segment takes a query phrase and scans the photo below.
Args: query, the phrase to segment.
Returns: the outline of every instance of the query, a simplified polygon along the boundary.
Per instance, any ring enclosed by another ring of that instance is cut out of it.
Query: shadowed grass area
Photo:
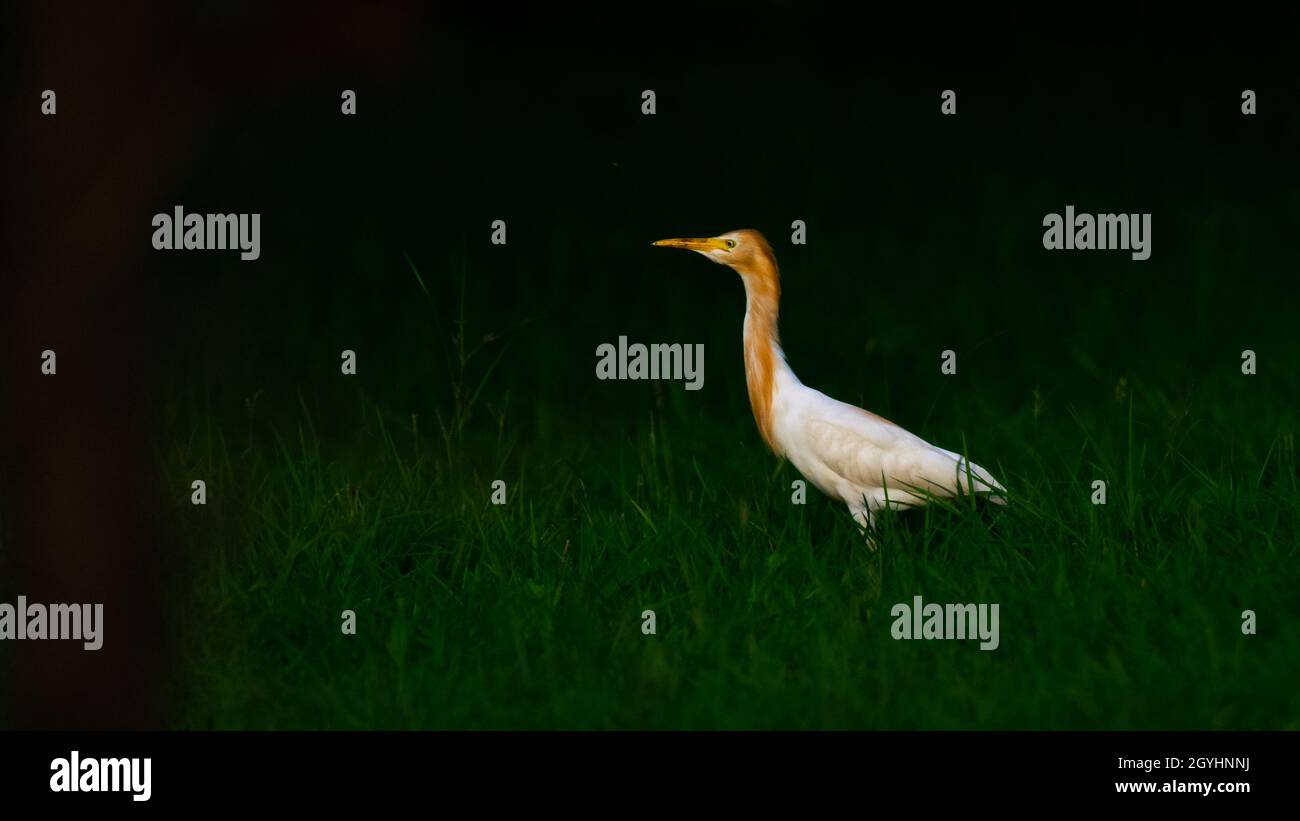
[[[556,395],[524,405],[492,377],[498,363],[536,363],[545,332],[527,326],[513,332],[514,353],[476,344],[462,303],[440,366],[434,353],[406,360],[412,382],[423,367],[442,368],[437,397],[425,415],[375,399],[363,377],[322,379],[316,398],[271,391],[249,396],[242,424],[222,424],[203,402],[172,405],[173,444],[162,453],[172,487],[206,476],[209,505],[178,504],[177,520],[191,549],[196,584],[183,605],[191,615],[178,694],[187,727],[441,727],[1296,728],[1294,684],[1300,645],[1296,533],[1300,525],[1293,433],[1294,376],[1247,379],[1231,359],[1189,388],[1197,363],[1133,370],[1114,384],[1079,378],[1091,365],[1083,349],[1012,407],[999,406],[1022,375],[1007,367],[976,382],[935,383],[937,363],[891,370],[891,390],[917,397],[898,421],[945,447],[967,449],[1011,490],[1006,508],[963,500],[881,518],[880,550],[869,551],[844,510],[809,488],[807,505],[791,504],[795,472],[763,450],[741,398],[729,407],[694,406],[680,385],[620,384],[637,401],[625,415],[604,415]],[[985,653],[975,641],[895,641],[890,608],[918,594],[927,602],[1000,604],[1000,648]],[[739,356],[715,355],[710,375],[740,370]],[[358,635],[342,636],[340,613],[355,610]],[[1258,613],[1258,635],[1243,635],[1241,613]],[[1106,480],[1107,503],[1093,505],[1093,479]],[[656,613],[657,635],[642,635],[642,612]],[[489,501],[497,478],[506,482],[507,504]],[[739,392],[737,373],[718,389]],[[908,417],[929,405],[929,422]]]

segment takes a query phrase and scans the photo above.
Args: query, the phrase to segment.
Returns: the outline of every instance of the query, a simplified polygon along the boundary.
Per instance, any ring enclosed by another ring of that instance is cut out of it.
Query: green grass
[[[916,396],[899,422],[948,448],[965,448],[1011,489],[1009,506],[958,504],[883,516],[880,550],[868,550],[843,508],[809,488],[807,505],[790,503],[795,471],[763,450],[743,402],[693,406],[680,386],[622,385],[636,401],[628,413],[603,415],[558,396],[524,402],[498,372],[499,354],[469,344],[463,304],[441,361],[431,352],[408,358],[404,379],[438,372],[433,404],[400,403],[367,379],[332,376],[314,398],[267,388],[236,423],[201,398],[175,399],[162,457],[170,486],[184,489],[174,513],[193,562],[193,586],[181,595],[188,625],[176,694],[183,727],[524,728],[1298,728],[1295,683],[1300,650],[1297,544],[1300,520],[1294,447],[1294,376],[1243,377],[1231,356],[1215,370],[1193,360],[1176,367],[1135,366],[1113,382],[1082,348],[1035,388],[1004,366],[1002,381],[936,383],[934,357],[893,349],[889,391]],[[1002,646],[985,653],[972,641],[893,641],[890,608],[918,594],[928,602],[999,603]],[[710,360],[714,389],[739,394],[739,353]],[[523,327],[505,360],[534,364],[545,333]],[[208,479],[209,505],[188,505],[190,477]],[[1095,478],[1109,482],[1106,506],[1090,502]],[[344,609],[357,612],[357,636],[340,634]],[[1241,634],[1244,609],[1258,613],[1258,635]],[[507,482],[507,505],[489,502],[495,479]],[[642,635],[641,612],[657,614],[657,635]]]

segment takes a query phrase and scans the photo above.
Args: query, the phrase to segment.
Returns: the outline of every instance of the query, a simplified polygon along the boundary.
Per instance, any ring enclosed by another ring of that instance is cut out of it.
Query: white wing
[[[972,483],[976,492],[1004,492],[1004,488],[982,467],[970,463],[968,480],[966,461],[958,454],[934,446],[888,420],[801,385],[791,398],[781,434],[787,455],[806,477],[829,495],[837,496],[855,509],[865,504],[872,508],[894,503],[910,504],[923,502],[925,492],[942,498],[969,492]]]

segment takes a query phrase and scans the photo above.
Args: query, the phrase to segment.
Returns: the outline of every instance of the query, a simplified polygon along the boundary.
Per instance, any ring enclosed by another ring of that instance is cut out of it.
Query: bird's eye
[[[729,239],[725,241],[725,244],[728,249],[734,249],[737,243],[733,240]]]

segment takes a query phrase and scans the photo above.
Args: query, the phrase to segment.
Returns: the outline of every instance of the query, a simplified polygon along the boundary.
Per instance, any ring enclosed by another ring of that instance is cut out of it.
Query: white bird
[[[804,385],[788,366],[778,335],[780,284],[777,264],[770,245],[757,230],[738,230],[710,238],[664,239],[652,245],[694,250],[716,263],[729,266],[740,275],[746,291],[746,310],[743,328],[744,363],[750,402],[760,435],[775,454],[789,460],[805,478],[831,498],[841,500],[870,538],[873,532],[875,513],[880,508],[926,504],[927,496],[948,498],[973,492],[989,494],[989,499],[1003,505],[1005,489],[983,468],[950,451],[935,446],[890,421]]]

